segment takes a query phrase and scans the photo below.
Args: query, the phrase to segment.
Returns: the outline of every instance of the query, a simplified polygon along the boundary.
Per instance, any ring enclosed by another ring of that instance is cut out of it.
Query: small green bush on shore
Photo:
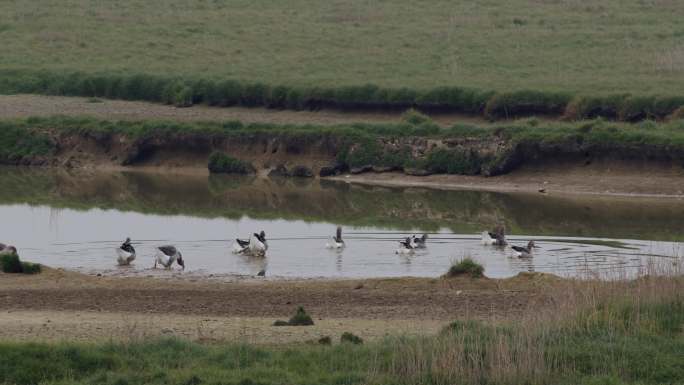
[[[19,257],[15,252],[11,254],[6,254],[0,255],[0,266],[2,267],[2,271],[6,273],[15,273],[32,274],[36,274],[41,272],[41,265],[28,262],[21,261]]]
[[[454,277],[467,275],[473,278],[480,278],[484,277],[484,267],[480,264],[476,262],[471,258],[468,257],[463,259],[457,263],[453,264],[449,269],[446,275],[448,277]]]
[[[253,172],[253,168],[250,164],[230,156],[221,152],[215,152],[210,155],[208,163],[208,169],[213,173],[243,174],[248,174]]]
[[[348,332],[344,332],[341,336],[340,338],[340,342],[343,343],[349,343],[358,345],[363,344],[363,339],[360,337],[352,333]]]
[[[289,319],[288,324],[292,326],[307,326],[314,325],[314,322],[310,315],[307,314],[303,307],[299,306],[294,316]]]

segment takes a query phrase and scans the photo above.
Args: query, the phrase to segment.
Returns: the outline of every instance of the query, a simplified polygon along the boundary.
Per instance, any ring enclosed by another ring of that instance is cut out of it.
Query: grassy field
[[[395,336],[382,341],[363,344],[340,343],[340,336],[332,336],[333,345],[321,345],[316,341],[286,346],[255,346],[242,343],[203,345],[180,340],[136,340],[91,344],[33,344],[0,342],[0,383],[24,385],[38,383],[47,384],[309,384],[575,384],[611,385],[632,384],[680,384],[684,379],[684,303],[681,278],[651,275],[634,281],[557,281],[545,290],[551,300],[515,322],[486,323],[474,321],[455,321],[437,336],[414,338]]]
[[[684,9],[677,0],[603,0],[590,2],[575,0],[544,1],[524,0],[466,2],[441,0],[397,1],[350,0],[323,2],[300,0],[274,1],[180,0],[119,0],[107,1],[81,0],[11,1],[0,1],[0,70],[9,69],[206,76],[272,84],[304,86],[334,86],[373,83],[383,87],[405,87],[423,89],[444,85],[462,86],[501,91],[524,89],[581,93],[607,93],[670,94],[680,92],[684,83],[684,27],[681,23]]]

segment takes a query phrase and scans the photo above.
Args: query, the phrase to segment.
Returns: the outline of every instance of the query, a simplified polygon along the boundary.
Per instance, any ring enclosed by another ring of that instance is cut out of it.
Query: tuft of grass
[[[248,163],[230,156],[224,153],[219,152],[215,152],[210,155],[208,163],[208,168],[210,172],[215,173],[238,174],[246,174],[253,173],[254,171],[253,167]]]
[[[476,262],[470,257],[467,257],[452,265],[449,269],[446,275],[447,277],[468,276],[474,278],[480,278],[484,277],[484,267]]]
[[[2,271],[6,273],[23,273],[23,268],[19,256],[15,253],[11,253],[13,254],[8,254],[0,255],[0,263],[2,267]]]
[[[19,257],[15,252],[11,254],[0,255],[0,265],[4,273],[10,273],[37,274],[41,272],[41,265],[28,262],[21,261]]]
[[[349,332],[345,332],[341,335],[340,339],[340,343],[349,343],[357,345],[363,344],[363,339],[360,337]]]
[[[320,338],[319,338],[317,342],[321,345],[330,345],[332,344],[332,340],[330,336],[324,336]]]
[[[291,326],[307,326],[314,325],[314,322],[310,315],[307,314],[303,307],[299,306],[297,309],[295,314],[289,319],[288,324]]]

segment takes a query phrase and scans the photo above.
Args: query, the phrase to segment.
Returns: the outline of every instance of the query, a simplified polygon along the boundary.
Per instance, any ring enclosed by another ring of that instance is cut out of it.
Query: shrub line
[[[425,90],[406,88],[383,88],[373,84],[333,87],[307,87],[276,85],[227,79],[204,79],[195,77],[163,76],[144,74],[123,74],[12,70],[0,70],[0,93],[6,94],[25,93],[146,101],[163,103],[183,107],[199,104],[224,107],[239,106],[299,110],[315,110],[326,108],[345,110],[379,110],[402,111],[412,107],[427,112],[451,112],[485,116],[489,120],[505,119],[538,115],[553,116],[573,120],[602,117],[607,119],[633,122],[648,119],[665,119],[684,105],[684,96],[614,94],[610,95],[575,95],[563,92],[528,90],[501,92],[454,86],[443,86]]]

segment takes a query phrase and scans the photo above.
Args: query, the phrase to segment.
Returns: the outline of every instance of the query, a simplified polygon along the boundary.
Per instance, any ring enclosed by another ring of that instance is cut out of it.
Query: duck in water
[[[117,257],[117,262],[119,266],[128,266],[136,257],[136,252],[134,248],[131,244],[131,241],[129,237],[127,237],[124,243],[120,244],[122,245],[116,249]]]
[[[531,258],[533,253],[533,249],[535,248],[539,248],[539,247],[535,245],[534,241],[529,241],[527,247],[518,246],[514,246],[510,247],[515,251],[515,256],[519,258]]]
[[[165,269],[171,269],[174,262],[178,263],[184,271],[185,266],[183,258],[181,253],[177,250],[175,246],[169,245],[165,245],[157,248],[157,251],[155,255],[155,263],[154,268],[157,269],[157,264],[161,264]]]
[[[416,237],[414,234],[412,237],[412,246],[416,249],[425,249],[426,247],[426,242],[428,238],[428,234],[424,234],[420,237]]]
[[[252,256],[259,256],[263,257],[268,249],[268,245],[265,232],[262,230],[259,234],[255,233],[250,237],[248,248],[249,254]]]
[[[503,225],[497,225],[494,230],[490,232],[486,231],[482,232],[482,244],[487,245],[502,246],[506,246],[507,242],[505,238],[505,230]]]
[[[336,235],[331,237],[330,241],[326,244],[326,248],[331,249],[335,249],[339,250],[344,248],[345,247],[345,243],[343,239],[342,238],[342,227],[338,226],[336,231]]]
[[[4,243],[0,243],[0,255],[8,255],[17,254],[17,250],[15,246],[3,244]]]
[[[411,237],[407,237],[404,241],[399,241],[400,247],[396,250],[395,254],[413,254],[415,251],[415,245]]]

